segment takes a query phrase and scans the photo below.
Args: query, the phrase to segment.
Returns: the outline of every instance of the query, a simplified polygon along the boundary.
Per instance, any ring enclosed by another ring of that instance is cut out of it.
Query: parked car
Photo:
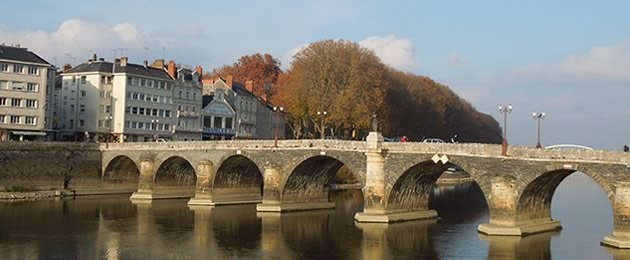
[[[426,138],[421,142],[428,143],[445,143],[445,141],[439,138]]]
[[[384,141],[387,142],[400,142],[402,137],[398,136],[399,137],[384,137]]]
[[[154,141],[156,142],[167,142],[167,140],[163,138],[159,138]]]

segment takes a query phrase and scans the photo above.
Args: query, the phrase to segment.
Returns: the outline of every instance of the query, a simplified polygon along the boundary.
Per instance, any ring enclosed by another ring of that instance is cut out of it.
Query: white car
[[[421,142],[428,143],[445,143],[445,141],[439,138],[426,138]]]

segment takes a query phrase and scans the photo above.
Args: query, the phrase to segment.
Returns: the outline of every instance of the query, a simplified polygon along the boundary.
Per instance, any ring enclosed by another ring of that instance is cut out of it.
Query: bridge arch
[[[252,160],[246,156],[237,154],[225,157],[220,162],[213,179],[212,186],[213,194],[215,200],[219,200],[219,197],[231,197],[231,200],[241,199],[245,197],[256,200],[260,200],[262,197],[263,188],[264,186],[263,175],[258,165]]]
[[[125,188],[133,190],[137,189],[140,172],[137,163],[129,157],[125,155],[118,155],[110,160],[105,167],[105,169],[101,177],[104,185],[119,188]]]
[[[186,190],[194,195],[194,190],[196,183],[196,171],[192,164],[185,158],[178,156],[171,156],[160,162],[159,166],[155,173],[154,180],[154,189],[158,190],[163,189],[175,189],[183,191]]]
[[[322,155],[316,155],[306,159],[297,164],[290,173],[284,180],[282,186],[282,196],[281,198],[283,202],[297,203],[310,202],[328,202],[328,185],[338,172],[345,164],[337,159],[330,156]]]
[[[437,164],[430,160],[418,163],[404,171],[396,180],[390,189],[387,201],[386,209],[391,210],[402,210],[409,211],[426,210],[428,207],[429,197],[434,184],[440,176],[448,167],[446,164]]]
[[[518,193],[519,194],[517,208],[517,221],[522,221],[538,219],[551,219],[551,204],[554,193],[563,180],[570,175],[578,171],[583,173],[596,183],[607,195],[611,207],[614,208],[614,197],[613,199],[614,189],[612,183],[607,182],[605,178],[596,170],[587,165],[567,164],[561,165],[553,164],[548,166],[543,170],[539,169],[536,174],[527,175],[522,178]]]

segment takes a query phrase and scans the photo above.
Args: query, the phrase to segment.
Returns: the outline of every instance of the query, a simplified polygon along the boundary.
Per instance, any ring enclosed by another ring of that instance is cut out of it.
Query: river
[[[279,214],[257,213],[254,205],[240,205],[209,208],[189,208],[184,200],[167,200],[144,204],[133,204],[124,196],[101,196],[0,203],[0,259],[7,259],[553,259],[626,259],[630,254],[622,250],[613,250],[599,245],[602,237],[612,233],[612,209],[606,195],[598,185],[584,174],[575,173],[563,181],[554,194],[552,205],[552,216],[561,221],[564,230],[523,237],[488,237],[476,233],[477,225],[488,222],[488,210],[480,190],[474,183],[434,188],[429,206],[439,211],[440,219],[389,224],[356,224],[353,220],[354,213],[362,209],[362,193],[358,190],[348,190],[331,194],[331,200],[338,206],[333,210],[309,211]]]

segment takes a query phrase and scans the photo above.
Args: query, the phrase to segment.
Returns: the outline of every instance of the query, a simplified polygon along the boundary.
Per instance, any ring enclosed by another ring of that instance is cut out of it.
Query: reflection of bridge
[[[479,232],[491,235],[513,235],[518,236],[560,229],[560,222],[551,218],[551,200],[555,190],[564,178],[578,170],[591,177],[607,193],[614,210],[614,232],[602,242],[619,248],[630,248],[630,182],[626,182],[630,172],[630,154],[612,151],[535,149],[520,147],[511,148],[508,156],[502,156],[500,145],[472,144],[384,143],[381,134],[372,132],[366,142],[327,140],[281,140],[275,148],[273,141],[242,141],[135,143],[110,144],[108,148],[102,147],[103,179],[120,182],[118,188],[127,185],[137,191],[131,196],[131,200],[144,201],[163,198],[190,197],[189,205],[209,205],[256,203],[258,212],[283,212],[287,211],[331,208],[335,205],[328,200],[328,184],[343,166],[350,170],[357,181],[363,185],[364,211],[355,215],[357,222],[392,222],[436,217],[437,213],[427,207],[432,186],[443,171],[451,164],[457,164],[471,175],[485,195],[490,212],[490,223],[479,226]]]

